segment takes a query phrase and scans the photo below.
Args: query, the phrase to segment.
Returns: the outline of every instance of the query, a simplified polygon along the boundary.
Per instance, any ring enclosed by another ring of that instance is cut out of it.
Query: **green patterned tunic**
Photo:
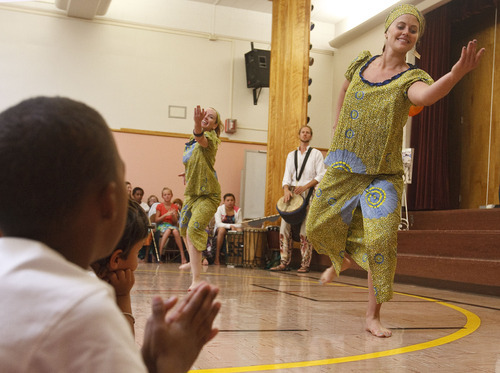
[[[204,148],[198,144],[192,136],[186,145],[183,156],[183,162],[185,166],[186,187],[185,192],[185,200],[180,215],[180,234],[185,237],[186,233],[198,251],[202,251],[206,249],[207,239],[208,235],[206,229],[211,219],[214,215],[220,203],[221,193],[220,187],[214,167],[217,150],[220,140],[214,131],[209,131],[204,134],[208,141],[208,146]]]
[[[381,303],[392,299],[392,287],[396,264],[397,232],[400,221],[401,197],[403,188],[402,139],[403,131],[411,104],[407,96],[408,87],[418,80],[432,85],[433,80],[427,73],[413,66],[407,70],[381,83],[371,83],[363,78],[363,71],[376,58],[365,50],[352,62],[344,76],[351,82],[347,90],[332,144],[325,160],[327,171],[317,189],[309,211],[311,217],[307,219],[307,235],[317,251],[330,257],[338,275],[346,251],[363,269],[371,271],[377,302]]]

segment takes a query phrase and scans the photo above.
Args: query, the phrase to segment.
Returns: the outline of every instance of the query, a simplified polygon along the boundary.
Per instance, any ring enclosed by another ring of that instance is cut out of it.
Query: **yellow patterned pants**
[[[220,203],[220,195],[216,194],[210,194],[212,195],[190,196],[186,196],[180,215],[180,230],[181,236],[186,237],[186,232],[196,249],[200,252],[206,250],[208,234],[206,229],[210,221],[214,215]]]
[[[367,271],[371,271],[375,294],[378,303],[386,302],[392,298],[393,292],[392,288],[396,266],[397,236],[401,213],[401,198],[403,187],[403,180],[401,175],[370,175],[350,173],[342,170],[329,168],[317,189],[309,210],[306,227],[307,236],[316,251],[329,256],[337,274],[339,275],[345,253],[349,254],[357,264]]]

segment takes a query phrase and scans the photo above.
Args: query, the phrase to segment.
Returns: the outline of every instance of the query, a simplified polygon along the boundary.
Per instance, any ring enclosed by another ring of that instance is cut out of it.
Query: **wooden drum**
[[[230,267],[239,267],[243,266],[244,236],[244,232],[240,231],[228,231],[226,235],[226,242],[227,250],[226,261],[226,265]]]
[[[267,246],[267,229],[250,228],[244,230],[244,242],[243,267],[258,267],[265,268],[265,256],[264,256]]]
[[[304,220],[307,214],[307,202],[302,196],[294,193],[287,203],[284,203],[284,195],[279,199],[277,203],[276,208],[282,219],[284,219],[288,223],[292,225],[301,224]]]

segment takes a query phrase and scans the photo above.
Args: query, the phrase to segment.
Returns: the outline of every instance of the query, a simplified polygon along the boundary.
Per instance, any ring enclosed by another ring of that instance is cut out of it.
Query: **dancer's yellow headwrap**
[[[425,28],[425,18],[421,13],[414,5],[408,4],[402,4],[393,9],[388,15],[385,22],[385,32],[389,27],[393,23],[395,19],[402,15],[406,14],[410,14],[415,16],[419,23],[420,28],[419,29],[419,39],[423,35]]]

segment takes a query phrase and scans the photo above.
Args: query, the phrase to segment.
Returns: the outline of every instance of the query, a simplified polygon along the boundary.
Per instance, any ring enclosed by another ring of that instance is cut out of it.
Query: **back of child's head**
[[[100,114],[85,104],[61,97],[39,97],[26,100],[0,113],[0,169],[2,173],[0,185],[0,230],[4,236],[15,236],[36,239],[44,242],[44,238],[51,237],[62,231],[90,193],[102,190],[109,182],[118,180],[118,154],[111,132]]]
[[[126,260],[132,248],[139,242],[144,240],[148,234],[149,219],[141,206],[136,201],[129,199],[128,204],[126,224],[123,234],[119,242],[113,251],[121,250],[122,252],[120,256],[121,259]],[[97,273],[102,267],[106,267],[113,253],[112,253],[107,257],[99,260],[92,265],[92,267]]]

